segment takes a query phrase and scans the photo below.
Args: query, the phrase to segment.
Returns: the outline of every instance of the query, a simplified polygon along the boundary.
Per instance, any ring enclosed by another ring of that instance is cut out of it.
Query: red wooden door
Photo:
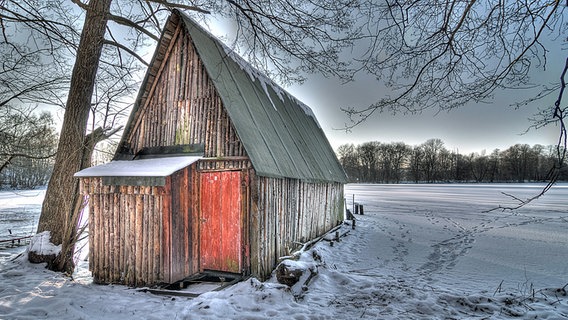
[[[227,171],[225,172],[211,172],[201,173],[200,183],[201,187],[200,226],[200,270],[213,270],[240,273],[242,264],[242,202],[241,171]]]

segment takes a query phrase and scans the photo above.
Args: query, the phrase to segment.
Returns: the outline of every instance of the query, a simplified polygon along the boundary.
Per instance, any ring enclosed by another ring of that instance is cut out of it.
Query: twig
[[[502,280],[495,291],[493,296],[497,295],[496,294],[501,292],[503,282],[505,281],[503,280]]]
[[[536,195],[530,198],[524,200],[510,194],[508,194],[503,192],[501,193],[519,202],[519,204],[515,206],[504,206],[500,205],[496,207],[482,212],[487,213],[497,210],[506,211],[511,211],[516,210],[540,198],[541,197],[556,184],[558,176],[558,172],[552,176],[550,180],[544,188]]]

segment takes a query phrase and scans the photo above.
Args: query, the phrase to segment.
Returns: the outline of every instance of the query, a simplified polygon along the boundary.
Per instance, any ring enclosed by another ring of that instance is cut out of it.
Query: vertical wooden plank
[[[179,178],[179,183],[178,187],[179,191],[179,211],[180,215],[178,219],[179,219],[179,239],[176,240],[179,241],[179,251],[180,257],[179,262],[179,276],[184,277],[188,275],[188,254],[189,256],[188,243],[189,238],[188,221],[189,209],[186,204],[187,204],[187,193],[186,189],[187,183],[187,178],[186,169],[178,172]]]
[[[105,281],[104,274],[104,257],[105,253],[104,248],[104,212],[105,198],[104,191],[101,184],[99,187],[99,192],[100,202],[99,200],[100,208],[97,227],[98,229],[98,252],[97,250],[98,255],[97,259],[98,269],[98,273],[99,281],[103,282]]]
[[[121,268],[121,284],[128,284],[127,279],[129,272],[129,258],[130,254],[129,239],[130,235],[129,216],[130,218],[129,209],[130,211],[129,201],[130,195],[129,190],[126,186],[123,190],[122,198],[123,206],[123,211],[121,215],[122,226],[122,230],[123,236],[121,240],[122,255]]]
[[[101,187],[100,200],[100,214],[98,224],[98,231],[100,239],[99,243],[98,254],[98,275],[101,282],[105,282],[104,273],[104,262],[105,250],[104,245],[105,241],[104,236],[104,227],[105,205],[105,196]]]
[[[220,188],[225,189],[223,194],[230,195],[230,199],[224,199],[222,210],[226,215],[222,222],[222,236],[227,239],[223,248],[223,255],[227,257],[223,262],[225,270],[237,273],[241,273],[242,263],[242,249],[241,236],[242,228],[241,221],[242,208],[241,175],[241,171],[229,171],[223,174],[223,179]]]
[[[258,270],[258,274],[264,275],[264,262],[262,256],[263,247],[265,244],[264,235],[265,237],[264,222],[264,218],[263,197],[262,190],[263,182],[263,178],[256,176],[257,185],[254,189],[256,190],[257,198],[257,210],[258,214],[257,219],[257,225],[253,232],[256,234],[254,236],[257,241],[257,248],[256,253],[257,258],[255,259],[256,269]]]
[[[291,204],[291,211],[293,219],[291,220],[291,224],[292,232],[291,230],[290,241],[291,247],[293,247],[293,242],[297,241],[298,237],[298,230],[297,226],[298,220],[298,195],[297,193],[298,189],[297,184],[298,186],[298,180],[292,180],[290,186],[290,195],[291,195],[289,200]]]
[[[154,248],[153,247],[154,252],[153,256],[154,258],[153,265],[153,269],[154,281],[157,282],[165,281],[163,274],[163,249],[162,244],[163,234],[162,223],[164,214],[163,199],[163,194],[161,191],[159,195],[155,195],[154,208],[153,222]]]
[[[276,216],[275,223],[276,221],[275,230],[276,234],[275,239],[275,255],[273,258],[273,264],[277,264],[277,256],[280,256],[283,251],[281,240],[283,238],[285,225],[285,219],[284,208],[285,204],[282,198],[282,190],[284,179],[274,179],[275,185],[275,189],[273,195],[275,199],[275,212]]]
[[[304,212],[304,208],[303,201],[304,203],[303,192],[303,184],[300,180],[298,183],[298,241],[300,242],[304,241]]]
[[[249,254],[249,259],[250,263],[249,267],[252,274],[259,276],[261,275],[259,265],[258,254],[260,241],[259,240],[260,229],[259,222],[258,187],[258,182],[256,177],[251,170],[249,173],[249,183],[250,195],[248,198],[250,202],[249,205],[249,237],[250,241],[249,246],[250,249]]]
[[[113,276],[113,269],[114,247],[113,242],[114,238],[113,221],[114,214],[113,205],[113,194],[110,186],[108,186],[106,192],[106,197],[108,204],[108,211],[106,219],[106,227],[105,231],[107,241],[105,242],[106,250],[106,257],[107,261],[106,266],[106,276],[107,282],[112,282]]]
[[[183,193],[182,202],[182,206],[184,209],[184,234],[183,238],[184,254],[184,262],[183,275],[184,277],[188,276],[192,274],[191,257],[192,254],[191,249],[191,239],[192,235],[191,228],[191,215],[192,213],[190,187],[191,176],[191,172],[189,168],[186,168],[182,171],[183,175],[183,183],[181,192]]]
[[[136,194],[135,205],[135,256],[135,284],[138,285],[143,283],[142,265],[143,253],[143,231],[142,224],[144,206],[142,194]]]
[[[289,203],[287,200],[287,187],[289,179],[280,179],[280,197],[279,195],[280,207],[281,207],[280,212],[282,224],[280,228],[281,230],[281,237],[279,241],[280,242],[278,256],[283,256],[287,254],[288,235],[289,215]]]
[[[171,229],[170,227],[171,235],[170,239],[171,253],[171,264],[170,268],[171,272],[171,281],[177,280],[182,274],[181,270],[183,262],[183,209],[181,205],[181,200],[180,187],[181,181],[179,173],[177,173],[171,176],[171,216],[170,221]]]
[[[200,259],[201,260],[200,271],[214,267],[216,263],[216,257],[221,239],[214,239],[215,234],[218,233],[219,214],[216,200],[214,196],[216,193],[214,189],[214,179],[218,178],[214,173],[204,172],[201,175],[201,181],[200,185],[201,189],[201,210],[200,224],[201,235],[200,242],[201,246]]]
[[[242,228],[241,241],[242,245],[241,246],[243,254],[242,257],[242,266],[244,274],[246,275],[250,274],[250,211],[249,213],[250,205],[250,195],[249,171],[243,171],[241,177],[241,185],[243,186],[243,190],[241,192],[242,196],[241,211],[241,224]]]
[[[141,284],[145,285],[148,284],[149,280],[148,264],[149,256],[148,250],[149,246],[148,229],[149,225],[148,218],[149,214],[151,213],[149,205],[149,199],[150,195],[145,191],[144,194],[140,196],[141,198],[141,208],[142,212],[140,214],[140,231],[141,229],[140,235],[142,239],[138,242],[141,246],[141,258],[140,269],[139,273],[141,274]]]
[[[92,183],[91,184],[91,201],[93,201],[93,208],[90,212],[89,223],[89,247],[90,245],[89,260],[90,258],[89,264],[95,283],[99,283],[99,269],[98,262],[99,250],[98,243],[99,245],[98,237],[99,217],[101,213],[100,200],[100,194],[97,190],[96,185],[97,185],[96,180],[99,178],[91,178]]]
[[[102,230],[102,234],[104,239],[102,245],[102,252],[101,250],[102,258],[102,280],[107,283],[109,279],[108,275],[109,261],[109,250],[108,246],[109,240],[108,225],[110,208],[109,207],[109,198],[108,194],[105,189],[103,197],[103,214],[101,226]]]
[[[92,193],[91,198],[92,204],[90,203],[91,208],[89,216],[89,267],[93,275],[95,282],[99,282],[100,266],[99,268],[98,259],[100,252],[99,243],[100,243],[98,230],[99,226],[99,218],[101,214],[100,203],[100,193]]]
[[[120,222],[120,231],[121,235],[120,244],[120,275],[121,279],[120,283],[124,284],[124,277],[127,271],[127,249],[128,241],[127,243],[128,233],[128,227],[127,229],[128,221],[127,217],[128,215],[128,204],[127,199],[128,197],[127,188],[123,186],[121,189],[121,199]]]
[[[272,225],[272,221],[274,220],[274,217],[272,209],[273,203],[273,198],[270,193],[272,180],[267,178],[265,178],[266,183],[264,187],[264,195],[266,199],[265,206],[265,237],[266,245],[264,249],[263,255],[265,270],[265,272],[273,268],[272,267],[271,259],[273,254],[274,238],[274,233]]]
[[[131,253],[130,248],[130,197],[131,199],[130,189],[126,186],[123,196],[124,210],[122,214],[123,231],[122,246],[122,265],[121,276],[123,284],[128,284],[129,269],[130,267],[129,261]]]
[[[192,265],[191,274],[199,272],[200,260],[200,231],[201,233],[199,214],[200,214],[201,190],[199,183],[200,176],[198,172],[196,172],[196,164],[191,167],[191,185],[190,189],[191,193],[191,198],[190,200],[192,204],[191,217],[191,267]]]
[[[268,270],[272,269],[273,259],[274,255],[275,239],[274,220],[275,222],[274,201],[274,196],[272,192],[274,188],[274,179],[267,179],[268,182],[267,187],[267,196],[269,196],[267,203],[267,219],[266,223],[267,235],[267,239],[268,245],[266,249],[265,264]]]
[[[329,194],[329,184],[322,184],[322,202],[320,203],[320,207],[322,207],[322,214],[323,214],[321,227],[322,225],[322,229],[321,231],[323,232],[330,229],[331,228],[329,222],[329,209],[328,205],[330,200],[328,196]]]
[[[119,230],[120,226],[120,200],[118,190],[114,190],[112,194],[113,201],[112,210],[112,244],[113,248],[112,271],[112,276],[111,278],[113,283],[118,283],[120,280],[120,249],[121,245],[120,243],[121,235]]]
[[[232,231],[236,223],[234,217],[232,207],[235,196],[234,192],[236,191],[232,178],[232,172],[228,171],[229,172],[222,172],[218,174],[219,180],[215,188],[221,196],[218,202],[221,215],[219,218],[219,227],[218,231],[221,238],[221,246],[217,261],[218,267],[222,270],[233,272],[239,272],[233,267],[238,263],[232,258],[235,257],[234,249],[234,233]],[[235,230],[235,233],[240,234],[239,230]]]
[[[154,192],[150,192],[147,196],[147,202],[145,216],[145,227],[147,239],[146,249],[147,251],[147,257],[145,262],[146,266],[148,282],[150,284],[156,283],[156,281],[153,266],[155,251],[154,253],[155,234],[154,236],[153,216],[158,214],[155,210],[154,201],[155,197]]]
[[[259,191],[259,197],[261,200],[259,202],[261,206],[260,213],[261,211],[260,220],[260,231],[259,229],[260,237],[260,246],[259,255],[260,265],[262,269],[262,273],[264,274],[268,268],[266,258],[267,251],[266,249],[269,245],[269,241],[268,237],[267,226],[268,215],[267,210],[268,202],[267,204],[266,189],[267,179],[263,177],[260,177],[261,183],[261,187]]]
[[[163,212],[161,224],[162,226],[162,243],[161,248],[163,257],[161,263],[162,261],[163,278],[165,282],[170,282],[171,278],[171,217],[172,213],[171,204],[171,198],[172,182],[171,177],[166,178],[166,183],[164,195],[162,198],[162,204]]]
[[[131,192],[129,198],[129,207],[128,214],[129,212],[128,225],[129,229],[128,244],[129,251],[128,260],[128,266],[127,279],[126,283],[129,285],[133,285],[137,282],[135,281],[136,277],[136,247],[135,243],[136,239],[135,235],[136,233],[136,199],[135,188],[131,186],[130,190]]]

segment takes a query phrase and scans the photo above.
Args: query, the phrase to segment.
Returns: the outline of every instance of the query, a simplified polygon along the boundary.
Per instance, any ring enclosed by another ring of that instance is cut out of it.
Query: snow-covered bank
[[[0,319],[321,319],[510,319],[568,319],[568,299],[565,286],[568,282],[568,267],[565,261],[568,254],[568,186],[560,185],[536,203],[514,212],[481,212],[499,204],[504,204],[509,198],[501,196],[500,191],[518,195],[531,194],[537,186],[515,185],[492,186],[412,185],[348,185],[345,191],[349,201],[354,193],[357,201],[365,206],[365,215],[358,217],[356,230],[344,225],[343,232],[351,232],[338,243],[321,242],[300,257],[305,263],[318,265],[318,274],[313,278],[307,291],[289,290],[272,279],[264,283],[250,279],[222,291],[207,293],[195,299],[158,296],[119,286],[101,286],[92,284],[84,260],[73,280],[45,270],[42,266],[28,264],[24,258],[0,252]]]

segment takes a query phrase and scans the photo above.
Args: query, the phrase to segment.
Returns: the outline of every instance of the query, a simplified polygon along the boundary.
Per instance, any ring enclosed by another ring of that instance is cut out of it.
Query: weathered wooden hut
[[[297,248],[298,244],[321,235],[340,223],[343,218],[343,186],[346,176],[322,130],[310,109],[263,76],[181,12],[173,11],[165,26],[157,48],[144,80],[113,161],[107,164],[82,170],[75,175],[80,177],[83,193],[89,197],[90,219],[90,268],[96,283],[118,283],[135,286],[171,283],[206,270],[215,270],[267,278],[282,256]]]

